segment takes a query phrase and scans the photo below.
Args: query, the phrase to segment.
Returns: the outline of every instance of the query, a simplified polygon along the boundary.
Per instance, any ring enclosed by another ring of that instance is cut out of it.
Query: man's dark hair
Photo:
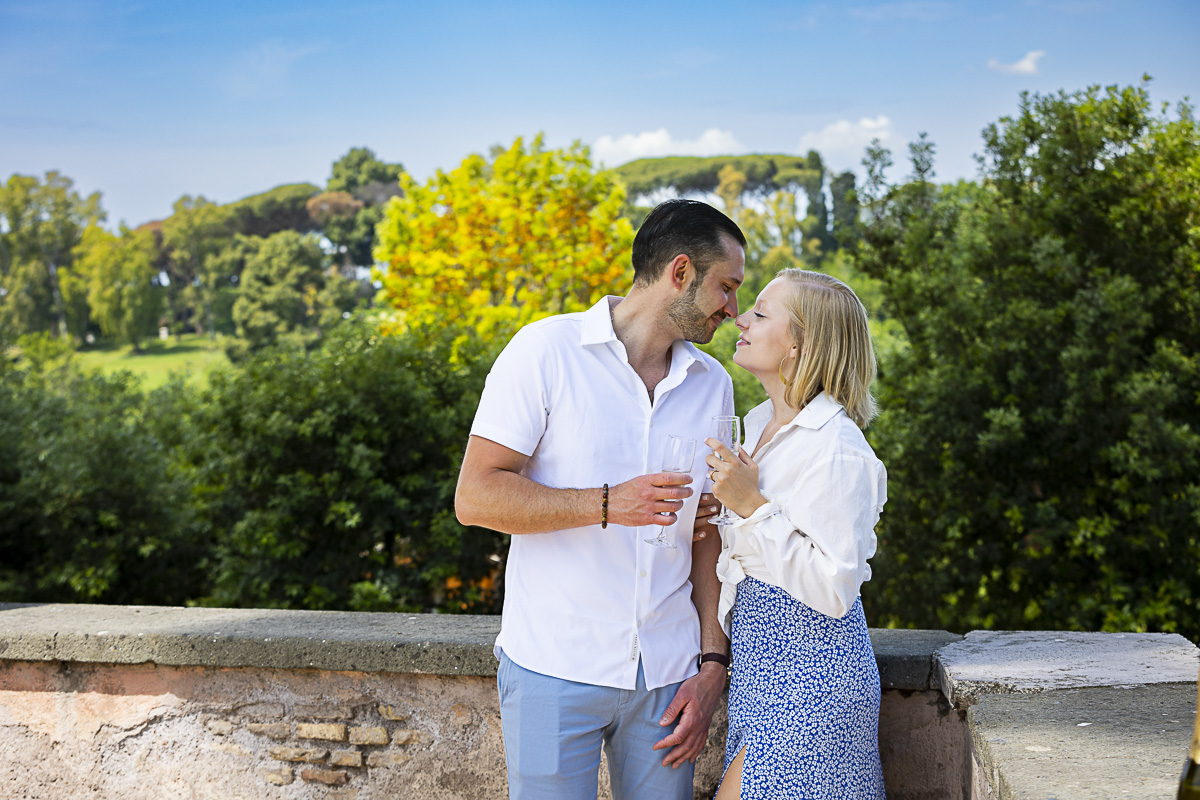
[[[672,199],[659,204],[648,216],[638,231],[632,246],[632,262],[634,269],[634,284],[652,284],[660,278],[665,267],[679,254],[688,254],[694,265],[699,283],[713,262],[727,256],[725,237],[737,242],[742,248],[746,247],[746,238],[736,223],[716,208],[702,202],[684,199]]]

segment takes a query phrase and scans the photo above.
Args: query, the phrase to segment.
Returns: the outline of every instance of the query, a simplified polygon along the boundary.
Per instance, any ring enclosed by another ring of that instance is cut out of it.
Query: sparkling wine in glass
[[[674,435],[668,437],[663,457],[661,472],[667,472],[685,474],[690,474],[695,452],[695,440],[686,437]],[[660,527],[657,537],[643,540],[654,546],[672,549],[677,549],[677,545],[665,540],[665,525]]]
[[[712,417],[714,432],[713,437],[729,448],[735,456],[739,453],[741,434],[739,416],[716,416]],[[737,517],[733,516],[722,504],[720,513],[709,521],[716,525],[731,524],[737,521]]]

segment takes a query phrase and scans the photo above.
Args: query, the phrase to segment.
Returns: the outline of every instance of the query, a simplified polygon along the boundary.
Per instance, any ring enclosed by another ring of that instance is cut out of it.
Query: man
[[[615,800],[691,798],[694,761],[706,741],[711,718],[725,684],[729,645],[717,618],[719,537],[712,535],[690,542],[699,499],[688,484],[705,473],[701,444],[690,475],[660,472],[665,440],[674,433],[701,442],[712,433],[712,416],[733,413],[732,382],[719,363],[689,344],[709,342],[721,322],[737,315],[736,291],[743,280],[745,237],[732,220],[704,203],[677,199],[658,206],[644,222],[633,243],[634,282],[626,298],[606,297],[585,312],[557,316],[528,325],[516,335],[492,367],[471,432],[456,493],[458,520],[513,534],[506,572],[502,630],[496,644],[502,722],[511,797],[517,800],[571,800],[596,797],[601,745],[607,750]],[[646,544],[664,524],[676,550]]]

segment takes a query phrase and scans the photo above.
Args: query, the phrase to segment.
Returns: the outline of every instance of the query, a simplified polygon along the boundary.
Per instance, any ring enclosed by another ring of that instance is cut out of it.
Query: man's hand
[[[693,490],[687,486],[692,480],[692,476],[685,473],[660,472],[641,476],[609,488],[608,519],[609,523],[632,527],[654,525],[672,526],[677,520],[676,513],[683,505],[684,500],[692,495]]]
[[[719,509],[714,495],[710,493],[701,493],[693,530],[693,542],[700,541],[710,534],[718,533],[717,527],[709,522],[710,518],[716,515]]]
[[[660,721],[660,726],[668,726],[678,717],[679,723],[674,732],[652,746],[654,750],[673,748],[664,758],[663,765],[678,769],[686,760],[694,763],[706,743],[713,715],[725,686],[727,674],[725,668],[714,662],[706,662],[701,665],[699,674],[683,682]]]

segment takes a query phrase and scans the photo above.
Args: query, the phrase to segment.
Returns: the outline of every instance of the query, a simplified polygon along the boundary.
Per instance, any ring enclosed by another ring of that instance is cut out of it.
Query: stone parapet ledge
[[[478,676],[495,676],[496,669],[492,646],[499,629],[499,617],[484,616],[312,611],[50,604],[0,604],[0,659],[115,664],[152,664],[183,667],[241,667]]]
[[[1196,707],[1196,683],[1200,653],[1186,638],[1172,634],[977,631],[937,650],[937,675],[943,693],[958,709],[966,709],[971,751],[971,798],[1014,800],[1120,797],[1133,799],[1172,798],[1186,754]]]
[[[45,661],[109,664],[152,664],[182,667],[247,667],[494,677],[497,668],[492,649],[501,624],[498,616],[312,611],[49,604],[0,604],[0,660]],[[938,686],[933,657],[937,648],[963,638],[943,631],[889,630],[874,629],[871,634],[884,689],[936,690]]]
[[[14,787],[29,800],[85,800],[99,796],[137,800],[187,796],[201,800],[249,797],[319,800],[405,797],[414,800],[478,800],[506,796],[505,774],[493,651],[500,618],[476,616],[80,605],[0,604],[0,785]],[[962,638],[940,631],[871,630],[883,690],[879,732],[889,798],[896,800],[960,797],[966,768],[965,721],[945,703],[934,668],[936,648]],[[695,770],[694,796],[711,799],[721,775],[727,714],[722,699]],[[601,769],[599,799],[611,798],[606,769]]]

